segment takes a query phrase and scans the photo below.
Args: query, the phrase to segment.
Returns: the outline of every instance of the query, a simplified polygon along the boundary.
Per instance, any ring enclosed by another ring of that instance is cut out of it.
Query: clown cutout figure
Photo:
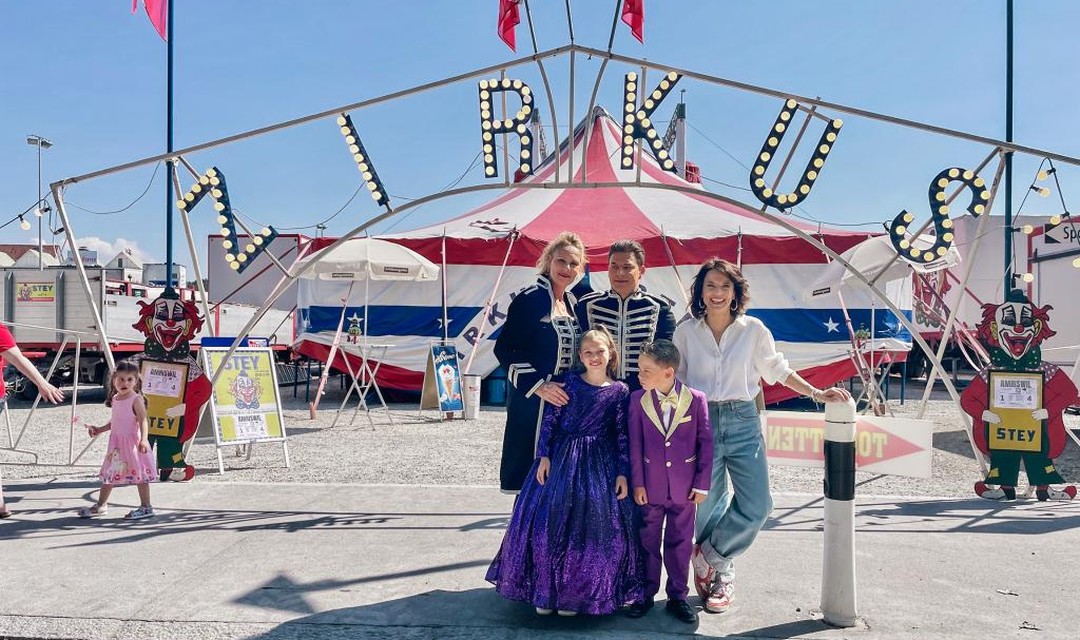
[[[1052,462],[1063,451],[1067,436],[1062,415],[1064,410],[1077,401],[1078,389],[1065,371],[1052,364],[1042,362],[1040,344],[1056,333],[1049,326],[1048,314],[1052,306],[1039,307],[1031,303],[1021,291],[1013,290],[1003,304],[983,304],[983,317],[978,329],[978,335],[988,348],[992,364],[976,376],[961,395],[961,405],[973,421],[973,434],[976,447],[989,456],[990,468],[985,480],[975,484],[975,491],[980,497],[993,500],[1015,500],[1020,467],[1022,463],[1030,485],[1034,486],[1039,500],[1072,500],[1077,493],[1074,485],[1056,489],[1049,485],[1066,483]]]
[[[195,474],[194,467],[186,463],[183,456],[184,444],[194,436],[197,430],[201,409],[211,395],[210,382],[191,353],[190,342],[202,327],[204,320],[193,302],[182,301],[174,288],[167,288],[160,296],[149,304],[139,301],[140,319],[133,327],[145,335],[144,353],[132,357],[133,361],[149,360],[183,364],[187,366],[187,378],[181,403],[165,411],[165,415],[148,414],[150,443],[155,449],[161,481],[168,479],[176,472],[178,481],[190,480]]]

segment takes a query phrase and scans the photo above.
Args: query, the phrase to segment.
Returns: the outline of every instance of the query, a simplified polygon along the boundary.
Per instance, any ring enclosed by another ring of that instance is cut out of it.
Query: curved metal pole
[[[587,161],[588,155],[587,151],[589,146],[592,128],[593,114],[595,108],[597,95],[608,61],[604,58],[597,73],[596,79],[591,93],[587,111],[586,112],[586,124],[583,141],[582,174],[582,182],[588,181],[588,165]]]
[[[361,109],[435,89],[465,80],[489,75],[496,72],[551,57],[555,57],[571,50],[573,45],[566,45],[502,63],[459,74],[448,78],[419,85],[373,98],[356,102],[281,122],[184,148],[171,153],[159,154],[85,174],[60,180],[49,185],[66,185],[129,169],[220,146],[245,139],[297,126],[321,119],[338,117],[342,112]]]
[[[586,112],[587,121],[584,135],[583,148],[587,153],[583,153],[582,164],[582,181],[588,181],[587,159],[592,127],[590,126],[592,122],[592,115],[594,111],[596,102],[596,97],[609,59],[605,57],[602,59],[590,97],[588,109]],[[609,37],[607,51],[611,52],[620,15],[621,4],[621,0],[616,0],[615,5],[615,12]]]
[[[73,248],[72,254],[86,298],[88,306],[100,339],[100,347],[110,371],[115,370],[115,362],[103,322],[99,304],[94,298],[93,294],[82,258],[78,249],[78,244],[63,200],[62,189],[60,183],[53,183],[50,188],[67,238],[69,246]],[[104,279],[101,284],[104,293],[105,285]]]
[[[674,71],[682,76],[751,93],[783,99],[794,99],[799,102],[872,120],[996,147],[1006,150],[1059,161],[1080,166],[1080,158],[1052,152],[1037,148],[964,132],[957,130],[880,113],[852,106],[733,80],[650,61],[579,45],[571,45],[566,49],[636,66],[643,66],[663,72]]]
[[[967,133],[952,129],[879,113],[851,106],[696,72],[674,66],[655,63],[598,49],[572,44],[547,50],[499,64],[493,65],[373,98],[341,106],[177,150],[173,153],[160,154],[50,183],[50,188],[62,186],[208,149],[321,119],[338,116],[341,112],[360,109],[424,92],[455,83],[535,61],[540,67],[552,109],[553,126],[558,134],[550,87],[542,63],[542,59],[558,56],[571,51],[662,71],[674,71],[686,77],[751,93],[785,99],[794,99],[800,102],[864,118],[955,138],[1079,166],[1080,158],[1057,153],[1042,149]]]
[[[508,234],[509,242],[507,250],[502,264],[491,293],[485,305],[479,331],[476,340],[477,343],[471,351],[464,368],[464,375],[470,374],[473,361],[476,353],[480,347],[480,343],[485,336],[484,332],[490,310],[494,303],[494,299],[497,294],[513,247],[519,236],[519,232],[515,229]]]
[[[554,181],[558,184],[560,176],[561,154],[561,137],[558,129],[556,108],[549,80],[541,58],[550,56],[542,55],[537,51],[537,44],[528,0],[523,1],[526,11],[526,16],[534,52],[534,57],[541,75],[551,115],[554,138],[556,144]]]
[[[964,275],[960,285],[960,296],[966,288],[974,267],[975,259],[983,237],[983,233],[989,217],[988,214],[981,217],[978,224],[974,241],[966,259]],[[937,359],[941,360],[948,345],[949,333],[952,329],[960,311],[961,305],[957,304],[947,318],[942,331],[942,339],[936,354]],[[931,373],[928,377],[919,409],[915,418],[922,419],[935,381],[936,373]],[[1002,172],[1008,162],[999,162],[987,208],[989,212],[996,195]],[[972,441],[973,450],[976,450]]]

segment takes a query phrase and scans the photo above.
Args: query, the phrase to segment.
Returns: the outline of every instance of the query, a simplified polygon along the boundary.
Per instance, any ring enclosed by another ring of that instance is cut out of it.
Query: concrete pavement
[[[512,500],[490,487],[205,483],[154,485],[153,496],[158,516],[131,523],[121,517],[137,501],[134,489],[118,489],[108,517],[87,521],[74,516],[96,491],[96,482],[5,482],[5,493],[15,516],[0,523],[0,638],[438,638],[442,639],[547,638],[659,638],[692,635],[738,638],[893,639],[1076,638],[1080,611],[1074,597],[1080,552],[1080,502],[999,504],[978,500],[861,497],[857,503],[857,560],[860,624],[852,629],[830,629],[819,620],[822,506],[818,496],[777,495],[774,516],[750,552],[738,562],[735,607],[724,615],[703,614],[697,628],[677,622],[658,608],[639,621],[621,617],[538,618],[527,606],[502,600],[482,578],[498,547]]]

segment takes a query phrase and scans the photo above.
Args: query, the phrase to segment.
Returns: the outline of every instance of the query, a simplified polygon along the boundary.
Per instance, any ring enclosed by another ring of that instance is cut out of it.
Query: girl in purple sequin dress
[[[545,406],[537,447],[537,459],[514,506],[512,517],[500,548],[486,575],[503,597],[532,604],[540,614],[609,614],[627,603],[641,599],[643,584],[642,558],[634,532],[631,501],[627,500],[629,467],[626,407],[629,394],[626,384],[612,380],[617,367],[617,354],[611,335],[603,328],[583,334],[579,354],[586,372],[565,378],[565,390],[571,399],[565,407]]]

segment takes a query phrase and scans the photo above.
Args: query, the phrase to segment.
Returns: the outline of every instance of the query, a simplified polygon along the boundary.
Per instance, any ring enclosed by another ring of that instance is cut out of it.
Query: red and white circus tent
[[[474,373],[486,375],[498,366],[491,349],[512,294],[536,279],[535,263],[547,241],[565,229],[578,233],[586,244],[589,282],[594,289],[607,289],[607,247],[616,240],[635,239],[646,248],[645,289],[673,300],[677,317],[685,313],[687,293],[694,274],[703,261],[715,255],[739,263],[751,284],[751,314],[763,318],[794,367],[821,384],[853,375],[845,317],[835,298],[806,302],[805,290],[827,264],[828,258],[808,242],[747,206],[715,195],[662,169],[649,153],[640,154],[640,170],[619,168],[621,129],[605,111],[598,109],[532,174],[489,202],[456,217],[409,232],[380,237],[401,243],[443,266],[444,283],[372,284],[369,303],[368,340],[390,345],[378,374],[381,386],[419,390],[430,343],[443,338],[444,329]],[[302,333],[295,347],[308,356],[326,358],[348,285],[324,281],[301,281],[298,296]],[[869,293],[855,291],[844,298],[854,329],[873,330],[875,350],[902,353],[910,349],[910,336],[882,303],[872,304]],[[788,218],[788,222],[841,253],[870,235],[814,226]],[[902,279],[886,286],[891,299],[902,309],[910,310],[910,284]],[[768,389],[767,400],[787,398],[786,389]],[[362,300],[355,294],[347,304],[362,313]],[[607,186],[603,183],[638,182],[641,186]],[[566,183],[572,167],[573,186],[554,182]]]

